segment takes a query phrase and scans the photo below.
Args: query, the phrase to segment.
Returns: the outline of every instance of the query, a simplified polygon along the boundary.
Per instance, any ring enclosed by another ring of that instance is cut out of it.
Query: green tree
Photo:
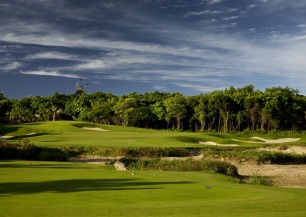
[[[5,97],[4,96],[1,92],[0,94],[0,123],[5,123],[9,122],[9,114],[12,107],[13,102]]]
[[[186,107],[186,102],[185,98],[182,94],[178,93],[175,93],[174,95],[164,100],[163,104],[164,104],[166,111],[166,119],[167,121],[171,121],[175,120],[176,124],[176,128],[177,130],[181,129],[182,120],[185,116],[187,112]]]
[[[199,104],[195,107],[194,112],[194,117],[198,120],[200,124],[200,128],[201,132],[205,132],[204,131],[206,125],[207,113],[208,113],[206,104],[208,103],[206,97],[203,95],[202,95],[199,101]]]

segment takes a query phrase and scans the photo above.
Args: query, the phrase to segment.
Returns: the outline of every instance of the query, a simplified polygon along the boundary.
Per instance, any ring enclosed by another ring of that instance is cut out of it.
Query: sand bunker
[[[236,147],[240,145],[235,144],[219,144],[214,142],[208,141],[206,142],[199,142],[199,144],[213,146],[221,146],[232,147]]]
[[[274,144],[287,143],[291,142],[295,142],[301,139],[299,138],[289,138],[273,139],[274,140],[270,139],[266,139],[258,137],[252,137],[252,139],[255,139],[260,140],[266,143]],[[258,143],[260,143],[259,141]]]
[[[249,143],[264,143],[275,144],[279,144],[286,143],[295,142],[301,139],[299,138],[289,138],[273,139],[266,139],[259,137],[251,137],[252,139],[261,140],[259,141],[247,141],[235,139],[231,139],[234,141],[244,142]]]
[[[82,129],[96,131],[108,131],[110,130],[106,130],[98,127],[93,128],[89,127],[82,127]]]
[[[13,136],[1,136],[0,134],[0,140],[5,140],[13,138]]]
[[[306,156],[306,147],[304,146],[288,146],[288,148],[287,146],[285,150],[284,147],[270,147],[260,148],[257,150],[261,151],[264,151],[279,152],[290,154],[298,154],[303,155],[305,154]]]
[[[306,189],[306,165],[286,165],[264,164],[258,164],[250,162],[238,163],[230,162],[238,168],[238,174],[245,176],[252,176],[256,175],[265,176],[271,178],[276,186],[292,188],[301,188]]]
[[[26,136],[36,135],[38,133],[29,133],[25,135],[28,135]]]
[[[259,137],[251,137],[252,139],[261,140],[259,141],[246,141],[234,139],[231,140],[236,141],[250,143],[260,143],[277,144],[281,144],[286,143],[295,142],[301,139],[299,138],[290,138],[272,139],[266,139]],[[233,147],[238,146],[240,145],[234,144],[219,144],[214,142],[208,141],[206,142],[200,142],[198,143],[203,145],[218,146],[226,146]]]

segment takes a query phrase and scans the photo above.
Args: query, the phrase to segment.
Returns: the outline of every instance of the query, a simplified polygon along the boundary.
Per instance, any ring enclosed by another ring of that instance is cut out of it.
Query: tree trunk
[[[53,121],[57,120],[56,119],[56,110],[54,110],[53,113]]]
[[[175,118],[177,119],[177,130],[181,129],[180,128],[181,122],[181,118],[179,117]]]

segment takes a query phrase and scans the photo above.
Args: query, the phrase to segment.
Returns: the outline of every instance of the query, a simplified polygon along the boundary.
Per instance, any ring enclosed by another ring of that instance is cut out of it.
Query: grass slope
[[[63,216],[67,217],[90,216],[177,216],[207,216],[211,217],[218,216],[228,217],[232,216],[269,217],[273,216],[284,217],[306,216],[306,190],[285,189],[272,187],[263,187],[250,185],[234,184],[232,178],[214,174],[199,172],[172,172],[150,171],[116,171],[110,166],[104,166],[72,163],[44,162],[8,161],[0,161],[0,211],[0,216],[10,217],[19,216]],[[135,173],[134,177],[130,173]]]
[[[0,135],[15,136],[10,140],[19,142],[25,139],[28,139],[36,145],[48,146],[61,145],[73,146],[77,145],[86,146],[124,147],[195,147],[204,146],[199,144],[199,141],[212,141],[221,144],[237,144],[243,147],[258,147],[267,145],[262,143],[247,143],[242,141],[258,141],[251,138],[251,135],[245,134],[209,134],[186,132],[182,132],[159,130],[153,130],[137,128],[117,126],[91,124],[82,122],[64,121],[57,121],[55,122],[45,122],[14,125],[0,125]],[[297,142],[287,143],[285,145],[306,145],[306,135],[297,135],[302,139]],[[99,127],[109,131],[96,131],[86,130],[81,127]],[[264,135],[267,138],[276,138],[275,135],[271,136]],[[278,135],[277,138],[287,137],[283,135]],[[235,142],[233,139],[240,140]]]

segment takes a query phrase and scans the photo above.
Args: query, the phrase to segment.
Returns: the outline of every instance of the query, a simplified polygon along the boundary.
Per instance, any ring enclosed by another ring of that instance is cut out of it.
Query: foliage
[[[23,123],[36,121],[57,120],[73,120],[88,121],[96,123],[110,124],[139,127],[161,129],[169,129],[197,131],[221,132],[262,131],[262,132],[283,131],[300,131],[305,130],[306,122],[306,97],[299,94],[296,89],[278,87],[268,88],[263,92],[256,89],[251,85],[241,88],[237,88],[231,87],[227,89],[215,91],[209,93],[186,97],[180,93],[163,93],[157,92],[140,94],[134,93],[123,95],[119,97],[109,93],[97,92],[90,94],[85,93],[73,95],[66,95],[55,92],[51,97],[27,97],[22,99],[14,100],[7,99],[1,93],[0,102],[0,121],[3,123]]]
[[[243,180],[242,178],[242,183],[249,184],[258,185],[269,186],[273,186],[273,182],[269,177],[261,176],[257,174],[247,177],[246,176]]]
[[[306,155],[301,155],[284,153],[276,152],[260,152],[258,156],[257,162],[260,163],[282,164],[306,164]]]
[[[15,144],[9,144],[2,142],[0,144],[0,160],[17,159],[29,160],[50,161],[65,161],[72,155],[71,151],[70,153],[66,150],[60,149],[62,148],[39,147],[32,144],[29,140],[25,140],[24,143],[19,145]]]
[[[218,173],[234,177],[239,177],[239,175],[236,167],[230,164],[225,162],[215,161],[202,160],[200,161],[189,158],[186,160],[164,160],[160,158],[150,159],[125,158],[120,160],[123,163],[131,170],[151,170],[174,171],[209,171]]]

